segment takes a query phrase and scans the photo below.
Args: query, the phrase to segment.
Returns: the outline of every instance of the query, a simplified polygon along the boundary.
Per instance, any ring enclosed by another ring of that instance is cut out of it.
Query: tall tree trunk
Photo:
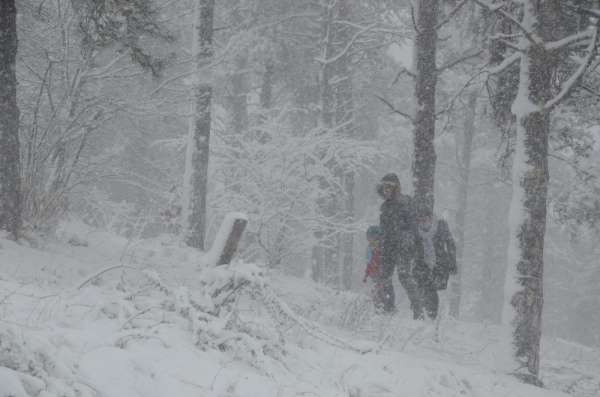
[[[513,189],[509,219],[510,237],[503,317],[503,323],[512,323],[514,352],[517,362],[516,375],[530,383],[539,384],[539,354],[541,334],[543,298],[544,239],[546,226],[547,195],[549,178],[548,165],[548,143],[550,120],[549,111],[543,111],[544,106],[552,95],[551,89],[557,63],[557,54],[548,52],[542,44],[534,45],[523,37],[520,44],[526,49],[520,63],[519,89],[512,110],[516,117],[516,138],[512,177]],[[523,26],[536,34],[544,40],[551,40],[560,13],[558,1],[546,1],[541,7],[531,0],[523,1]]]
[[[334,93],[336,106],[335,115],[335,123],[340,129],[337,133],[343,135],[343,139],[351,138],[355,135],[354,124],[354,111],[351,58],[347,52],[335,62],[336,83],[334,87]],[[354,264],[353,258],[354,234],[350,231],[346,231],[340,235],[339,254],[341,261],[341,286],[346,289],[350,289],[352,285]],[[341,196],[342,222],[347,225],[352,225],[354,218],[354,195],[355,177],[352,171],[340,169],[339,174],[343,191]],[[340,52],[351,39],[350,27],[337,24],[335,31],[335,41],[338,47],[336,51]],[[343,1],[338,6],[337,18],[343,21],[352,20],[352,9],[349,1]]]
[[[209,63],[213,56],[212,40],[213,30],[214,0],[198,0],[195,11],[194,52],[197,58],[195,64],[198,73],[195,77],[198,81],[193,89],[192,114],[189,127],[184,180],[183,211],[185,240],[188,245],[195,248],[204,249],[206,222],[206,211],[208,172],[211,123],[211,108],[212,88],[210,83],[201,81],[201,69]]]
[[[450,315],[455,318],[459,318],[460,312],[461,290],[464,256],[466,217],[468,202],[468,195],[470,175],[470,169],[473,137],[475,132],[475,123],[477,103],[477,91],[472,90],[469,95],[467,107],[467,114],[465,118],[461,142],[457,142],[457,147],[460,147],[460,152],[457,156],[459,167],[458,204],[456,215],[455,237],[456,241],[457,267],[458,271],[454,281],[451,286],[450,309],[449,307]]]
[[[434,145],[435,131],[435,98],[437,79],[436,61],[437,33],[436,27],[439,13],[439,0],[419,0],[416,13],[417,19],[417,29],[415,43],[416,63],[415,68],[416,78],[415,95],[417,102],[415,121],[414,142],[413,177],[414,193],[418,214],[427,213],[433,213],[434,203],[434,182],[436,159],[436,154]]]
[[[19,162],[19,110],[17,104],[16,90],[17,82],[15,68],[16,68],[17,40],[16,20],[17,12],[14,0],[1,0],[0,5],[0,229],[8,232],[17,240],[21,225],[21,212]]]

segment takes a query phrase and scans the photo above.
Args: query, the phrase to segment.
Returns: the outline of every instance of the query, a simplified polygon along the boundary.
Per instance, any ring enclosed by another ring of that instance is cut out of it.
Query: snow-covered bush
[[[324,131],[318,128],[311,128],[301,131],[295,130],[292,120],[299,111],[293,109],[282,108],[271,111],[261,122],[239,135],[227,134],[217,129],[214,141],[215,173],[213,179],[216,183],[210,202],[214,209],[213,216],[242,208],[250,215],[246,252],[249,257],[263,259],[271,268],[300,255],[306,256],[313,246],[324,246],[341,233],[355,231],[356,225],[351,221],[344,219],[342,199],[346,194],[338,169],[358,173],[370,168],[378,154],[372,142],[358,140],[336,131]]]

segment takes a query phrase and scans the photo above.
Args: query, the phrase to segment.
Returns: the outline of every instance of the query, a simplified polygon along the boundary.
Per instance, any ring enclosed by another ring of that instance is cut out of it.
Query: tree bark
[[[539,365],[539,350],[541,334],[541,318],[543,303],[543,256],[546,221],[547,188],[548,180],[548,166],[547,162],[549,117],[547,113],[535,112],[517,116],[517,135],[516,152],[513,167],[513,194],[509,218],[516,221],[512,224],[508,257],[508,269],[505,288],[505,305],[502,322],[509,323],[513,326],[513,343],[518,364],[517,375],[531,383],[538,383]],[[548,68],[542,64],[534,65],[535,59],[530,59],[532,63],[530,72]],[[532,86],[534,81],[543,79],[532,78]]]
[[[449,312],[452,317],[459,318],[460,314],[461,288],[463,264],[464,255],[466,218],[468,203],[468,195],[470,175],[470,169],[473,137],[475,132],[475,124],[477,101],[477,91],[473,90],[469,95],[467,107],[467,114],[464,123],[462,138],[461,142],[457,142],[457,147],[460,146],[459,171],[458,198],[458,206],[456,214],[456,233],[455,231],[457,262],[457,273],[451,287],[451,292]]]
[[[436,28],[439,11],[439,0],[420,0],[416,11],[417,19],[417,29],[415,42],[416,64],[415,72],[416,76],[415,95],[417,102],[415,118],[414,143],[413,174],[414,195],[418,214],[428,213],[432,214],[434,206],[434,182],[436,159],[436,154],[434,145],[435,131],[435,111],[436,102],[435,98],[437,79],[436,61],[437,41],[437,32]]]
[[[503,317],[503,322],[513,325],[513,343],[517,367],[514,373],[526,382],[541,385],[539,378],[539,355],[541,334],[543,299],[544,239],[546,227],[546,213],[549,176],[548,165],[548,143],[550,123],[550,110],[542,110],[552,96],[551,89],[557,66],[557,54],[547,51],[542,44],[535,45],[522,38],[521,44],[526,50],[520,62],[519,90],[512,110],[516,117],[516,139],[512,178],[513,190],[509,219],[510,237]],[[523,1],[523,25],[546,41],[553,39],[559,14],[558,1],[546,1],[541,8],[532,1]]]
[[[10,233],[14,239],[18,239],[22,221],[21,217],[20,182],[19,165],[20,157],[19,134],[19,110],[17,104],[16,88],[17,84],[16,73],[16,56],[18,47],[16,21],[17,12],[14,0],[2,0],[0,4],[0,229]]]
[[[207,191],[208,179],[209,149],[211,126],[211,110],[212,88],[210,83],[198,81],[193,89],[192,116],[189,127],[184,180],[184,187],[183,208],[185,240],[188,245],[200,249],[204,249],[205,240]],[[202,67],[207,65],[213,57],[212,39],[213,32],[214,0],[198,0],[196,12],[194,38],[194,49],[197,57],[196,62],[197,74],[195,78],[199,80]]]

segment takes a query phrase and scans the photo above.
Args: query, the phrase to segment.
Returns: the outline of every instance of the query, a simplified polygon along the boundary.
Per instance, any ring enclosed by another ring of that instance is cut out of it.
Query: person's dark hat
[[[369,226],[366,232],[366,235],[368,239],[380,238],[382,236],[382,232],[380,227],[377,225],[373,225]]]
[[[400,182],[398,176],[394,173],[388,173],[382,177],[381,182],[377,185],[376,190],[379,196],[383,197],[383,185],[386,184],[391,184],[396,185],[399,190],[400,186]]]
[[[381,183],[392,183],[398,185],[400,185],[400,182],[398,176],[394,173],[389,173],[385,175],[384,175],[381,180]]]

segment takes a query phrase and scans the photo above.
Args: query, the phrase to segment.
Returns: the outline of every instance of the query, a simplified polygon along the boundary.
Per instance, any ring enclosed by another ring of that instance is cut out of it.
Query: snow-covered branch
[[[129,55],[125,52],[116,55],[113,59],[102,66],[85,71],[82,78],[104,78],[107,74],[111,73],[111,69],[118,63],[127,57]]]
[[[492,4],[487,2],[483,0],[472,0],[477,4],[491,12],[499,15],[513,24],[523,33],[530,43],[534,45],[538,45],[539,41],[533,35],[531,31],[527,28],[516,18],[510,13],[502,9],[506,5],[502,3],[498,4]]]
[[[488,74],[498,74],[502,72],[512,65],[513,64],[521,59],[522,54],[518,52],[516,52],[511,55],[503,60],[502,62],[495,66],[490,68],[488,68],[484,71]]]
[[[466,53],[456,59],[449,61],[438,67],[437,72],[440,73],[448,69],[450,69],[459,64],[469,60],[475,58],[479,57],[483,52],[483,50],[478,50],[478,51]]]
[[[544,110],[549,110],[561,102],[572,90],[588,68],[596,52],[596,48],[598,41],[598,26],[595,26],[592,31],[591,41],[588,47],[586,56],[580,64],[578,68],[568,80],[564,84],[560,92],[553,98],[544,105]]]
[[[405,32],[400,29],[395,28],[391,27],[387,27],[379,25],[378,27],[368,30],[371,32],[378,33],[382,33],[394,35],[398,35],[404,37],[406,36]],[[331,23],[343,25],[354,28],[360,30],[365,29],[365,26],[351,21],[345,20],[336,19]]]
[[[435,29],[438,30],[440,29],[449,22],[450,22],[456,13],[458,13],[467,2],[469,0],[461,0],[446,16],[446,17],[435,26]]]
[[[366,26],[361,29],[355,33],[352,37],[346,44],[342,50],[337,54],[326,58],[322,57],[318,57],[314,60],[322,64],[330,64],[335,62],[347,54],[350,49],[354,44],[357,39],[362,35],[366,33],[371,30],[377,26],[377,24],[373,24]]]
[[[592,30],[585,30],[587,31],[580,32],[576,34],[571,35],[562,39],[550,42],[545,43],[544,48],[549,51],[554,51],[559,50],[568,46],[592,39],[593,39],[594,31]]]

